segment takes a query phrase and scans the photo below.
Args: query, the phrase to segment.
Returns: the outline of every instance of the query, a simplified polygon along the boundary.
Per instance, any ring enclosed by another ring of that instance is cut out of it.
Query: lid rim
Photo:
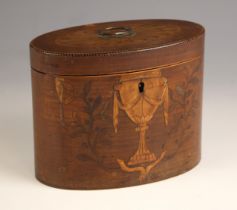
[[[140,49],[139,48],[131,50],[112,51],[106,52],[101,51],[100,53],[99,51],[97,52],[95,51],[94,53],[78,52],[55,52],[41,49],[34,46],[30,43],[30,48],[36,51],[41,54],[46,55],[54,56],[69,57],[85,57],[104,56],[113,56],[125,54],[130,54],[143,52],[148,51],[158,50],[162,48],[165,48],[173,46],[180,45],[187,43],[193,40],[196,40],[202,37],[204,33],[204,32],[200,34],[189,39],[185,39],[181,40],[178,42],[167,42],[166,44],[151,48],[152,47],[148,48]]]
[[[72,77],[76,76],[83,77],[98,77],[111,76],[120,75],[136,73],[141,72],[154,71],[152,70],[158,69],[160,70],[173,67],[174,66],[182,65],[183,64],[188,63],[201,59],[203,59],[203,55],[201,55],[196,57],[195,57],[191,59],[183,60],[173,63],[156,66],[151,67],[142,69],[130,70],[129,72],[129,70],[122,72],[105,73],[101,74],[85,74],[81,75],[77,74],[61,74],[47,73],[34,68],[35,67],[31,66],[31,70],[39,73],[44,74],[58,76],[63,76],[67,77],[68,76]]]

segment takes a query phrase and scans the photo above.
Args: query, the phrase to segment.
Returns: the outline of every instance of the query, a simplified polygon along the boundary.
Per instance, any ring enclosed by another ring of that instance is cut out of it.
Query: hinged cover
[[[203,54],[204,28],[198,24],[186,21],[174,20],[133,20],[131,21],[123,21],[102,23],[92,24],[69,28],[51,32],[40,36],[36,38],[30,43],[31,57],[31,64],[33,69],[40,72],[61,75],[100,75],[131,72],[144,70],[161,66],[171,65],[175,63],[193,59]]]

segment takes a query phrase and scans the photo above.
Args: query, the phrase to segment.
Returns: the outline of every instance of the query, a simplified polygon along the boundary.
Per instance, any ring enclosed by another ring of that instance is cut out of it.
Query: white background
[[[80,0],[69,0],[65,1],[59,0],[0,0],[0,210],[50,210],[54,209],[61,210],[79,209],[114,210],[118,209],[127,210],[179,209],[184,210],[212,210],[237,210],[237,97],[237,67],[236,63],[237,57],[237,1],[225,0],[163,0],[147,0],[143,1],[137,0],[102,0],[98,1]],[[126,19],[143,19],[145,18],[164,18],[185,19],[201,23],[206,27],[205,80],[204,90],[202,148],[202,161],[196,168],[183,175],[156,183],[142,186],[111,190],[89,191],[75,191],[55,189],[39,183],[34,177],[33,143],[30,70],[28,44],[32,38],[45,32],[60,28],[95,22]]]

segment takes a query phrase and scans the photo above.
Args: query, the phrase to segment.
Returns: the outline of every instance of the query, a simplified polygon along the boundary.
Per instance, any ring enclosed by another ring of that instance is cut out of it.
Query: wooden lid
[[[36,38],[30,43],[31,57],[31,64],[33,69],[41,72],[62,75],[100,75],[138,71],[172,64],[173,63],[185,61],[203,55],[204,28],[198,24],[186,21],[174,20],[133,20],[131,21],[123,21],[102,23],[92,24],[64,29],[47,33]]]

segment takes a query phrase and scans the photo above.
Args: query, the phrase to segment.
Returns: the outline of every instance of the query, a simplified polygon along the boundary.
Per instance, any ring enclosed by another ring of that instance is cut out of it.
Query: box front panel
[[[122,187],[158,181],[184,172],[195,166],[200,161],[200,144],[203,61],[201,56],[191,60],[170,65],[165,67],[133,73],[98,76],[57,76],[40,73],[32,70],[32,79],[34,114],[36,173],[37,178],[44,183],[57,187],[76,189],[93,189]]]

